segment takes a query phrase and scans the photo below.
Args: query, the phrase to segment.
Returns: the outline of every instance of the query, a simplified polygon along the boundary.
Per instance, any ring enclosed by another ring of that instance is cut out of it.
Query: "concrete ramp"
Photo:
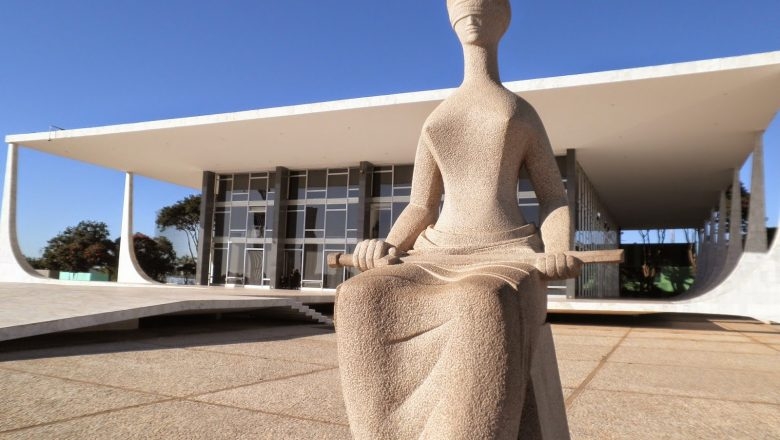
[[[333,324],[331,319],[304,305],[304,303],[333,303],[333,293],[319,292],[216,288],[188,286],[158,286],[104,284],[88,285],[13,283],[0,283],[0,341],[71,330],[100,326],[131,324],[140,318],[162,315],[188,313],[210,313],[265,310],[268,317],[293,318],[308,320],[325,324]]]

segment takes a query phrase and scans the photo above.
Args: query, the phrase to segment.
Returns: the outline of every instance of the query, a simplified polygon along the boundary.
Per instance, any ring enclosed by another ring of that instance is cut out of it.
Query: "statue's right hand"
[[[353,263],[360,271],[364,271],[375,268],[391,264],[398,264],[401,260],[397,256],[397,248],[382,240],[377,239],[363,240],[357,244],[353,253]]]

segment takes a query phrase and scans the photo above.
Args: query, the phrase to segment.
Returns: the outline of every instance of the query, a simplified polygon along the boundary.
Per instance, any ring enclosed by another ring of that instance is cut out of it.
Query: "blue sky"
[[[69,1],[3,0],[0,4],[0,61],[0,135],[47,131],[50,125],[73,128],[236,111],[293,104],[457,86],[461,78],[461,50],[449,27],[444,0],[342,1],[159,1],[117,0]],[[652,1],[596,0],[513,0],[513,23],[501,46],[501,75],[506,81],[662,64],[780,50],[780,5],[777,0],[656,0]],[[20,154],[19,183],[19,236],[24,253],[37,256],[50,237],[83,219],[105,221],[115,237],[119,231],[124,176],[120,173],[26,150]],[[137,177],[136,186],[136,230],[153,235],[155,211],[189,194],[190,190]],[[769,204],[769,224],[777,225],[780,173],[770,170],[780,164],[780,124],[777,117],[765,137]],[[4,148],[0,166],[5,167]]]

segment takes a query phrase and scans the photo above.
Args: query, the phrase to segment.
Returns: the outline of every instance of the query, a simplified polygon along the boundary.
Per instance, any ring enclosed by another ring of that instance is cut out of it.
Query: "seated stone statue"
[[[342,384],[352,434],[358,439],[517,439],[528,380],[530,359],[539,329],[546,320],[546,280],[576,276],[580,261],[562,253],[569,250],[571,229],[565,191],[543,124],[531,105],[502,86],[498,75],[497,46],[509,23],[510,7],[507,0],[447,0],[451,24],[464,49],[465,73],[462,85],[425,120],[416,154],[410,202],[393,226],[386,240],[369,240],[359,243],[354,252],[354,264],[364,272],[344,282],[337,290],[335,314]],[[518,208],[516,188],[521,167],[525,165],[540,204],[540,228],[527,222]],[[401,254],[412,257],[398,265]],[[440,213],[439,208],[443,192],[446,196]],[[534,253],[546,252],[535,261]]]

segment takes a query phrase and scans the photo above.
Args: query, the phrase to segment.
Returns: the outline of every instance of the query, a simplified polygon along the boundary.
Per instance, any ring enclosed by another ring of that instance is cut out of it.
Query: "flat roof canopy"
[[[741,166],[780,107],[780,51],[738,57],[505,83],[506,87],[529,101],[541,115],[557,156],[576,148],[578,160],[620,228],[699,227],[717,201],[719,192],[730,184],[733,169]],[[343,167],[365,160],[377,164],[412,163],[421,127],[428,114],[452,91],[446,89],[148,122],[7,136],[5,141],[53,154],[199,189],[203,171],[225,172],[260,171],[282,166],[292,169]]]

